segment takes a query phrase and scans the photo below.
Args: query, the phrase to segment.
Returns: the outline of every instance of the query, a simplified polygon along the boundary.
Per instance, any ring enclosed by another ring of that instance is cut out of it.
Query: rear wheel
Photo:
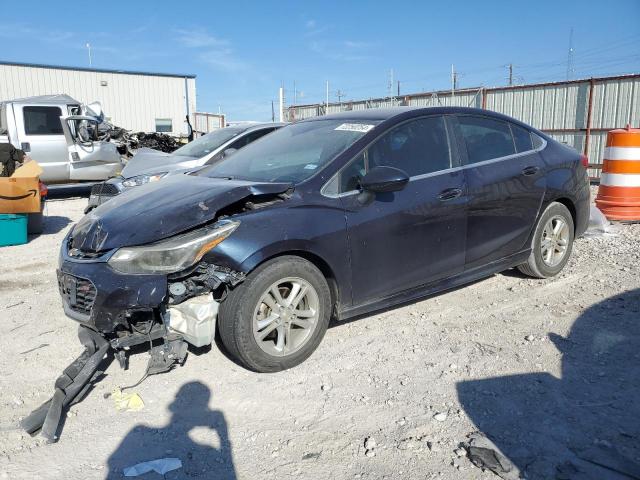
[[[331,298],[329,288],[323,275],[313,264],[299,257],[283,256],[267,262],[248,275],[244,282],[234,289],[220,305],[218,328],[223,345],[234,359],[249,369],[260,372],[274,372],[294,367],[310,356],[317,347],[325,334],[329,322],[331,307]]]
[[[552,202],[539,218],[532,240],[532,250],[528,260],[517,268],[524,274],[537,278],[547,278],[557,275],[564,267],[568,261],[571,253],[574,239],[574,224],[572,216],[567,207],[560,203]]]

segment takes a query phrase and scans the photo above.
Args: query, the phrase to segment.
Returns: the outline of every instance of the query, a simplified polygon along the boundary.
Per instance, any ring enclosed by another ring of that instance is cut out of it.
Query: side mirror
[[[409,177],[406,172],[396,168],[387,166],[379,166],[372,169],[361,179],[360,184],[364,191],[378,193],[399,191],[403,189],[409,181]]]
[[[237,149],[233,148],[229,148],[225,150],[224,150],[223,154],[223,158],[225,158],[231,155],[237,151]]]

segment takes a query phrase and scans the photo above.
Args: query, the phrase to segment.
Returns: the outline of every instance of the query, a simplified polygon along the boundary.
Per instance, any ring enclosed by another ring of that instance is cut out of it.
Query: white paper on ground
[[[182,466],[181,460],[177,458],[163,458],[160,459],[139,463],[133,466],[123,469],[123,473],[125,477],[133,477],[142,475],[148,472],[154,471],[162,475],[166,474],[167,472],[181,468]]]

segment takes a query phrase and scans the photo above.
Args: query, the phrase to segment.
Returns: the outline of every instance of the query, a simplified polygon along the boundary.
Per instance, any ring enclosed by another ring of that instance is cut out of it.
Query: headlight
[[[120,248],[108,261],[109,265],[114,269],[120,272],[130,274],[148,274],[171,273],[182,270],[198,262],[205,253],[220,243],[236,229],[240,223],[236,221],[221,221],[210,227],[207,227],[151,244],[133,247]]]
[[[148,183],[157,181],[161,179],[166,176],[168,172],[162,172],[155,174],[146,174],[132,177],[122,182],[123,186],[128,187],[133,187],[142,185]]]

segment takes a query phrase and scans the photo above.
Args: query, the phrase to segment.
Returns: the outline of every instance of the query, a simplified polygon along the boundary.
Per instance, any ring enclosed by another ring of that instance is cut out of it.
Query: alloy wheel
[[[262,295],[254,311],[253,320],[253,333],[255,341],[262,351],[272,356],[287,356],[297,351],[307,343],[318,325],[319,315],[319,299],[316,291],[311,284],[302,278],[290,277],[275,281]]]

